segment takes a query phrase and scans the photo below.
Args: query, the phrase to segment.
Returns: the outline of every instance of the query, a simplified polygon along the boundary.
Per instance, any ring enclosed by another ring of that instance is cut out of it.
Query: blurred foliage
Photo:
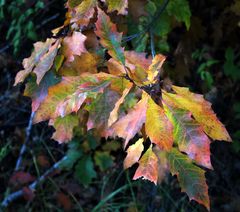
[[[39,0],[34,3],[31,7],[27,8],[26,7],[26,1],[24,0],[16,0],[8,2],[9,1],[1,0],[0,5],[0,21],[4,21],[6,19],[11,19],[10,24],[7,32],[6,39],[13,44],[14,50],[14,54],[18,53],[20,49],[21,39],[22,41],[23,37],[27,38],[33,41],[37,40],[38,38],[36,31],[36,25],[33,23],[32,16],[37,14],[40,10],[44,8],[44,4],[43,1]]]

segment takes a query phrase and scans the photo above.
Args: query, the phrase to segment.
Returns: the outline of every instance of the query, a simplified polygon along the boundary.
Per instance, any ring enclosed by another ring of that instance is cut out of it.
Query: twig
[[[19,171],[21,167],[24,153],[25,153],[27,148],[27,144],[29,143],[30,135],[32,127],[33,117],[34,119],[35,112],[32,112],[30,117],[28,125],[26,129],[26,138],[21,148],[19,156],[17,161],[16,164],[14,171]]]
[[[28,187],[33,193],[38,184],[39,185],[42,182],[53,172],[57,169],[58,169],[62,162],[66,160],[69,157],[65,156],[63,158],[56,163],[41,176],[38,179],[28,186]],[[15,200],[23,196],[24,194],[23,190],[21,189],[9,195],[2,201],[1,206],[3,208],[9,207],[8,206],[9,204]]]
[[[154,37],[152,30],[151,28],[150,30],[150,35],[151,49],[152,58],[154,58],[156,54],[155,50]]]

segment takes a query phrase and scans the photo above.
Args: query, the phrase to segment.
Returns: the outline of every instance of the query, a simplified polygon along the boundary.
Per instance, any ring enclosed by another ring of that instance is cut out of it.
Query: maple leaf
[[[75,110],[75,105],[71,106],[71,101],[75,100],[73,95],[73,99],[69,98],[70,95],[74,94],[77,90],[78,87],[83,84],[86,85],[85,83],[96,83],[101,81],[104,80],[104,81],[109,79],[113,76],[112,75],[104,74],[99,73],[99,74],[90,74],[85,73],[80,76],[72,77],[63,77],[61,82],[49,88],[47,97],[44,100],[36,112],[34,119],[34,123],[38,123],[38,122],[50,119],[54,119],[55,118],[59,115],[61,115],[61,110],[56,112],[56,109],[60,107],[59,104],[61,105],[65,100],[69,100],[70,102],[65,105],[67,109],[65,110],[69,112],[70,107],[74,112]],[[70,104],[69,106],[67,105]]]
[[[78,86],[75,92],[66,97],[66,98],[57,105],[56,110],[55,112],[56,116],[60,116],[63,117],[66,115],[71,113],[72,112],[77,112],[80,108],[83,103],[88,97],[95,98],[96,98],[99,93],[103,93],[104,89],[104,88],[108,86],[110,82],[108,81],[101,81],[103,82],[94,83],[90,82],[86,82]]]
[[[146,114],[148,98],[145,96],[147,95],[143,95],[142,99],[136,104],[134,108],[129,111],[126,115],[122,117],[116,122],[112,125],[110,129],[111,129],[113,135],[120,137],[125,139],[125,143],[124,146],[126,147],[130,139],[132,139],[140,130],[146,119]]]
[[[166,114],[172,123],[174,127],[174,133],[173,131],[174,139],[174,140],[177,144],[180,150],[188,154],[189,157],[198,163],[198,164],[208,168],[212,169],[210,158],[210,142],[211,142],[207,136],[205,134],[202,128],[195,120],[191,118],[191,113],[185,110],[177,108],[173,106],[167,106],[163,108],[166,108]]]
[[[62,46],[63,55],[66,57],[68,62],[70,62],[74,60],[74,55],[78,55],[79,56],[83,53],[87,51],[84,44],[86,39],[86,36],[81,33],[82,32],[78,32],[74,31],[72,35],[64,38]]]
[[[48,94],[48,88],[54,85],[59,81],[51,71],[49,71],[43,78],[39,85],[36,84],[35,79],[36,78],[29,80],[31,81],[27,82],[25,87],[24,94],[26,96],[31,97],[32,101],[32,111],[35,112]]]
[[[129,147],[127,150],[127,155],[124,161],[124,169],[126,169],[130,167],[135,163],[137,163],[141,155],[144,148],[143,144],[143,140],[142,138],[140,139],[134,144],[130,146]]]
[[[94,7],[95,8],[97,4],[97,1],[95,0],[85,0],[80,3],[81,4],[74,2],[68,1],[66,5],[67,5],[68,9],[69,9],[67,15],[67,20],[65,21],[65,25],[69,24],[70,23],[74,23],[79,25],[84,26],[88,25],[91,18],[93,17],[95,11]]]
[[[24,70],[18,72],[16,76],[14,85],[16,85],[19,83],[24,81],[25,79],[32,71],[36,73],[37,77],[37,83],[39,84],[44,75],[51,67],[53,63],[53,61],[56,55],[58,47],[59,47],[59,41],[55,39],[48,39],[44,42],[36,42],[34,45],[34,50],[29,58],[24,58],[23,63]]]
[[[125,15],[127,15],[128,1],[129,0],[101,0],[102,2],[106,2],[108,6],[108,12],[118,11],[118,14]]]
[[[121,62],[123,65],[125,64],[124,49],[121,47],[122,33],[118,33],[117,30],[116,25],[112,23],[109,17],[99,8],[98,9],[98,19],[96,23],[96,28],[95,33],[100,39],[100,41],[101,45],[107,49],[109,54],[116,60]]]
[[[100,63],[100,58],[95,54],[87,52],[83,53],[79,56],[74,56],[74,60],[71,62],[67,62],[67,60],[61,68],[60,67],[59,74],[62,76],[78,76],[85,72],[93,73],[97,73],[97,68],[99,61]]]
[[[109,89],[106,89],[104,93],[101,95],[89,105],[85,107],[89,112],[89,118],[87,124],[87,129],[89,130],[95,128],[103,138],[108,136],[108,122],[111,110],[112,111],[114,107],[114,106],[119,98],[119,96],[116,92]]]
[[[139,161],[139,166],[136,171],[134,175],[133,180],[140,178],[146,179],[157,184],[158,174],[158,159],[154,152],[152,150],[152,143],[151,145],[147,151],[144,154]]]
[[[162,108],[153,101],[151,97],[149,97],[148,100],[148,104],[146,113],[146,117],[145,130],[147,135],[150,138],[151,142],[157,144],[161,149],[165,150],[169,150],[172,148],[173,140],[173,127],[171,123],[168,119],[163,108]]]
[[[202,126],[205,133],[213,139],[216,140],[220,140],[231,141],[231,139],[227,131],[222,123],[217,119],[216,115],[211,108],[211,104],[204,99],[202,95],[190,92],[188,88],[180,87],[176,86],[172,86],[172,88],[176,93],[177,94],[173,94],[164,92],[163,96],[164,95],[172,99],[178,107],[186,110],[191,111],[192,114],[198,123]]]
[[[56,120],[51,120],[49,124],[50,125],[52,125],[55,129],[56,130],[53,135],[52,138],[60,143],[67,142],[71,140],[73,136],[73,128],[77,126],[78,126],[78,116],[74,115],[67,115],[69,116],[61,117],[56,118]]]
[[[204,205],[209,211],[209,204],[208,187],[206,183],[205,175],[205,171],[193,164],[191,160],[185,155],[180,152],[175,148],[171,148],[173,149],[168,153],[168,158],[170,166],[170,170],[173,175],[177,175],[178,180],[183,191],[187,193],[190,199],[192,199]]]

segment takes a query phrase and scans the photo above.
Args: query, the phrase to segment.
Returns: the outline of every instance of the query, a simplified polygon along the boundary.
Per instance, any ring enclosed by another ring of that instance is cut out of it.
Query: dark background
[[[239,83],[240,75],[240,2],[227,0],[190,0],[191,13],[191,26],[188,32],[184,26],[176,26],[169,34],[167,39],[170,49],[167,54],[167,63],[164,69],[169,70],[169,76],[174,84],[190,87],[195,92],[203,93],[208,100],[212,102],[214,110],[229,132],[233,140],[233,144],[217,141],[211,144],[211,157],[214,170],[207,170],[206,174],[211,204],[211,211],[240,211],[240,131],[239,127],[240,115]],[[13,87],[15,75],[21,68],[22,59],[29,56],[35,41],[44,40],[51,35],[51,30],[62,25],[65,18],[64,0],[45,0],[42,7],[32,0],[21,3],[16,0],[12,0],[1,6],[0,39],[0,148],[0,199],[2,200],[10,187],[10,191],[17,190],[18,185],[10,185],[9,180],[12,176],[16,161],[19,155],[19,151],[24,140],[25,131],[31,111],[31,100],[22,96],[24,86]],[[129,182],[132,172],[122,172],[122,162],[124,155],[122,151],[117,151],[112,153],[116,163],[114,167],[106,172],[99,172],[96,181],[87,187],[82,186],[73,177],[71,172],[57,173],[36,189],[35,198],[30,201],[27,197],[14,201],[7,210],[12,211],[16,208],[20,211],[56,211],[81,210],[75,200],[79,200],[82,208],[87,211],[91,210],[102,198]],[[115,205],[129,205],[127,211],[136,211],[136,207],[133,202],[137,203],[139,211],[206,211],[203,207],[192,201],[190,202],[185,194],[181,193],[175,177],[168,176],[161,186],[156,187],[146,181],[139,182],[132,192],[123,192],[121,197],[117,195],[110,202],[111,206],[109,211],[115,211]],[[41,164],[39,169],[41,173],[48,168],[53,161],[49,159],[49,152],[56,161],[66,153],[66,146],[57,144],[50,139],[52,131],[45,122],[32,127],[30,151],[26,153],[24,163],[26,168],[25,172],[29,172],[33,176],[37,176],[34,166],[34,160]],[[22,21],[18,21],[23,14],[27,14]],[[12,34],[8,35],[10,27],[14,28]],[[24,176],[28,183],[32,180]]]

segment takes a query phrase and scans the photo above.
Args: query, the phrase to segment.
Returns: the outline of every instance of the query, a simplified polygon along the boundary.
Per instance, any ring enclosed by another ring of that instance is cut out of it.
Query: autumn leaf
[[[100,41],[101,45],[107,49],[109,54],[116,60],[121,62],[123,65],[125,64],[124,49],[121,47],[122,33],[118,33],[117,30],[116,25],[112,23],[109,17],[99,8],[98,9],[98,19],[96,23],[96,32],[95,30],[96,35],[100,38]]]
[[[152,150],[152,145],[151,145],[148,150],[147,150],[139,161],[139,166],[136,171],[134,175],[133,180],[135,180],[139,178],[142,178],[150,181],[156,184],[157,184],[158,176],[158,159],[154,152]]]
[[[125,139],[125,143],[124,146],[126,147],[130,139],[132,139],[140,130],[145,122],[146,118],[147,103],[148,99],[144,94],[143,97],[137,104],[136,104],[134,108],[129,111],[126,116],[121,117],[118,121],[113,124],[111,128],[113,136],[114,135]]]
[[[118,116],[118,111],[120,107],[120,105],[124,102],[125,98],[131,89],[132,88],[132,84],[130,84],[130,87],[126,88],[123,92],[122,96],[121,97],[115,104],[114,108],[111,112],[108,120],[108,127],[110,127],[116,120],[117,122]]]
[[[159,147],[164,150],[168,150],[168,151],[172,148],[173,142],[173,127],[171,123],[168,119],[163,108],[162,108],[158,105],[149,97],[148,100],[148,104],[146,114],[146,118],[145,129],[146,133],[149,137],[152,143],[155,143]]]
[[[134,144],[130,146],[129,147],[127,150],[127,155],[124,161],[124,169],[126,169],[130,167],[134,164],[137,163],[141,155],[144,148],[143,144],[143,140],[142,138],[140,139]]]
[[[69,24],[70,23],[75,23],[79,25],[84,26],[88,25],[90,20],[93,16],[95,11],[95,9],[94,9],[97,4],[97,1],[95,0],[83,0],[85,1],[81,1],[81,3],[75,4],[75,1],[74,3],[69,1],[67,2],[67,6],[69,10],[67,14],[67,20],[65,21],[65,25]]]
[[[15,79],[15,86],[19,83],[24,81],[25,79],[33,70],[38,64],[38,63],[42,61],[44,56],[45,55],[47,54],[52,44],[56,42],[57,43],[56,39],[48,39],[44,42],[36,42],[34,45],[34,50],[29,58],[26,58],[23,60],[23,64],[24,70],[18,72]],[[51,50],[52,53],[55,52],[53,48]],[[49,60],[51,61],[48,61],[50,64],[54,61]],[[45,61],[48,60],[45,56]],[[49,66],[47,63],[46,66]],[[39,80],[40,82],[40,78],[39,76]],[[50,53],[49,54],[50,56]],[[45,70],[46,72],[46,69]],[[38,83],[39,85],[39,82]]]
[[[168,154],[168,158],[170,166],[170,170],[173,175],[177,175],[177,177],[183,192],[186,192],[191,200],[193,199],[199,203],[204,205],[209,210],[210,205],[209,204],[208,187],[206,183],[205,175],[205,171],[193,164],[191,160],[185,155],[180,152],[175,148],[173,148]]]
[[[106,2],[108,6],[108,12],[118,11],[118,14],[125,15],[127,15],[128,1],[129,0],[101,0],[102,2]]]
[[[60,67],[59,74],[62,76],[78,76],[85,72],[91,73],[95,73],[99,72],[97,70],[98,63],[100,62],[100,58],[95,54],[87,52],[83,52],[80,56],[74,56],[74,60],[71,62],[67,62],[67,60],[61,68]]]
[[[39,85],[36,84],[36,82],[35,78],[32,79],[27,82],[25,87],[24,94],[24,95],[32,98],[32,111],[35,112],[48,94],[48,88],[54,85],[59,82],[59,81],[55,75],[54,76],[53,72],[49,71],[43,78]]]
[[[70,36],[64,38],[62,46],[62,50],[63,54],[67,59],[68,62],[72,62],[74,59],[74,55],[78,55],[79,56],[83,53],[87,51],[84,44],[87,37],[80,32],[72,32],[74,33]]]
[[[49,49],[47,53],[41,58],[39,62],[33,70],[33,71],[36,75],[37,76],[37,80],[36,81],[38,85],[46,73],[52,66],[55,58],[57,54],[60,43],[60,42],[58,39]]]
[[[78,87],[74,93],[67,96],[64,100],[59,103],[58,104],[56,108],[55,115],[58,116],[64,117],[64,116],[69,114],[72,112],[77,112],[80,108],[81,106],[88,97],[91,98],[96,98],[99,93],[103,93],[104,89],[104,88],[108,86],[110,82],[108,81],[103,81],[99,83],[97,83],[87,82],[80,85]]]
[[[210,142],[211,142],[204,132],[202,128],[195,120],[191,118],[191,113],[185,110],[180,109],[169,105],[165,107],[166,109],[166,114],[172,123],[174,127],[174,133],[173,131],[174,140],[177,144],[179,148],[179,150],[188,154],[188,156],[198,164],[210,169],[212,169],[210,158]]]
[[[216,140],[220,140],[231,141],[231,139],[227,131],[222,123],[217,119],[216,115],[211,108],[211,104],[204,99],[202,95],[190,92],[188,88],[180,87],[176,86],[172,86],[173,90],[177,93],[176,94],[168,93],[164,92],[164,95],[170,97],[178,106],[180,108],[190,111],[198,123],[202,126],[205,133],[213,139]]]
[[[98,73],[100,74],[89,74],[85,73],[84,75],[73,77],[63,77],[61,82],[49,88],[47,97],[44,100],[41,104],[36,112],[34,119],[34,123],[36,123],[50,119],[55,119],[59,114],[60,116],[61,112],[62,111],[56,112],[57,106],[58,108],[60,103],[61,104],[65,102],[63,101],[75,92],[76,92],[78,87],[83,84],[87,82],[90,83],[96,83],[100,81],[105,80],[104,81],[109,79],[113,76],[112,75],[104,74]],[[75,108],[73,106],[69,108]]]
[[[51,123],[50,124],[51,126],[52,124],[55,129],[56,130],[53,135],[52,138],[60,143],[67,142],[71,140],[73,136],[73,128],[77,126],[78,126],[78,117],[75,115],[70,115],[63,117],[59,117]]]
[[[164,58],[166,57],[160,54],[158,54],[153,58],[152,62],[147,71],[148,75],[148,77],[147,77],[149,82],[152,83],[152,84],[157,82],[159,74],[160,74],[160,70],[166,58]]]
[[[111,111],[113,110],[114,106],[119,98],[119,96],[117,92],[108,89],[107,88],[103,94],[98,96],[91,104],[85,107],[89,112],[89,118],[87,124],[87,129],[89,130],[95,128],[98,133],[103,137],[107,137],[108,135],[108,121],[110,114]]]

